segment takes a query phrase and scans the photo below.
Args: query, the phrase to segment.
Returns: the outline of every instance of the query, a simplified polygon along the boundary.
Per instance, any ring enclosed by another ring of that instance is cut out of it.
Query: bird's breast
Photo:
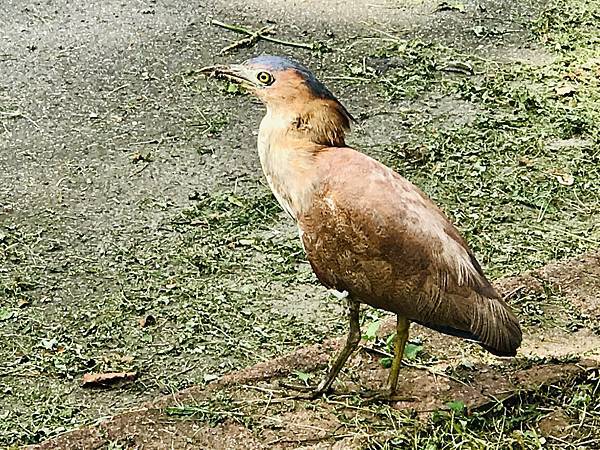
[[[313,200],[315,190],[319,183],[318,172],[314,166],[314,159],[310,149],[299,145],[295,142],[282,139],[274,139],[273,135],[260,130],[258,142],[258,151],[262,168],[268,184],[279,204],[291,217],[297,220],[300,214],[309,208]]]

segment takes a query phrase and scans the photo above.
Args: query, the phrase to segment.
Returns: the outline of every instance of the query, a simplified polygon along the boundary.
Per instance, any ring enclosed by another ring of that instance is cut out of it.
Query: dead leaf
[[[448,72],[460,73],[466,75],[473,75],[474,71],[473,67],[469,64],[464,62],[457,61],[453,61],[444,66],[440,68],[440,70]]]
[[[17,305],[19,308],[23,308],[28,306],[31,305],[31,301],[28,299],[20,299],[17,304]]]
[[[143,154],[139,152],[135,152],[130,155],[130,158],[133,163],[146,162],[153,162],[153,160],[152,156],[150,152]]]
[[[533,166],[535,164],[535,160],[525,156],[521,156],[519,159],[519,165],[529,167]]]
[[[203,378],[205,383],[208,383],[215,380],[219,378],[219,376],[215,374],[205,374]]]
[[[577,92],[577,88],[574,85],[570,84],[564,84],[560,86],[557,86],[555,90],[556,94],[557,95],[563,97],[572,95]]]
[[[149,314],[139,319],[139,323],[141,328],[142,328],[156,324],[156,319],[153,315]]]
[[[133,380],[137,376],[137,372],[109,372],[107,373],[90,373],[84,374],[83,379],[82,386],[87,387],[108,385],[123,381]]]
[[[447,11],[457,11],[463,13],[465,12],[465,7],[464,3],[460,2],[452,2],[444,1],[439,4],[438,5],[434,11],[434,12]]]
[[[575,180],[573,176],[569,174],[561,174],[559,175],[555,175],[555,176],[557,180],[560,184],[565,186],[569,186],[573,185]]]

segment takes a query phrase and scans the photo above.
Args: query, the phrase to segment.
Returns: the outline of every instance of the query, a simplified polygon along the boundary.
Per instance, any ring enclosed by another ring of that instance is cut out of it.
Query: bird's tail
[[[488,298],[479,296],[478,301],[475,306],[471,327],[471,331],[479,337],[478,342],[485,348],[492,353],[498,356],[515,356],[516,352],[522,341],[522,333],[518,319],[507,304],[500,297],[494,298]]]
[[[518,320],[507,304],[500,297],[490,298],[477,294],[473,294],[476,298],[472,299],[469,316],[459,317],[454,317],[453,323],[441,324],[439,320],[436,324],[417,321],[423,325],[443,333],[474,341],[496,356],[515,356],[516,352],[522,341],[522,332]]]

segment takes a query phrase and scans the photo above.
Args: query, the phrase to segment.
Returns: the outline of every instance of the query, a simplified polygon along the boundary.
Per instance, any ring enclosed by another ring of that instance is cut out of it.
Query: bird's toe
[[[417,400],[417,398],[412,396],[400,395],[396,392],[389,388],[384,388],[386,389],[376,391],[370,390],[365,391],[361,391],[361,397],[364,404],[371,404],[380,402],[384,403],[386,402],[390,403],[403,401],[404,402],[413,402]]]
[[[299,385],[282,381],[279,381],[279,386],[286,389],[299,392],[299,394],[295,396],[295,398],[310,399],[315,399],[327,393],[331,389],[320,386]]]

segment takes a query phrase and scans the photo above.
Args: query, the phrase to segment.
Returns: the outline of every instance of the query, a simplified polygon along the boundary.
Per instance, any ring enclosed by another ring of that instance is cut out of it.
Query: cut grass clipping
[[[430,95],[464,101],[475,114],[467,123],[441,123],[438,117],[428,116],[414,110],[405,111],[410,129],[404,142],[379,150],[387,162],[430,194],[456,222],[493,277],[521,272],[549,261],[600,247],[600,84],[600,22],[597,2],[570,2],[568,7],[551,7],[533,25],[539,38],[555,51],[548,62],[534,65],[524,62],[500,63],[458,53],[446,47],[417,40],[403,42],[376,53],[378,57],[400,57],[405,63],[401,68],[387,73],[379,80],[383,94],[391,100]],[[472,73],[445,71],[450,66],[472,68]]]
[[[231,190],[198,197],[194,206],[164,222],[159,228],[141,227],[124,240],[116,228],[114,241],[92,257],[74,246],[61,233],[62,223],[52,211],[0,226],[0,403],[0,445],[34,443],[160,393],[168,393],[324,338],[344,332],[345,324],[334,301],[314,292],[315,279],[304,259],[294,228],[284,220],[266,187],[235,192]],[[375,51],[373,57],[400,57],[406,64],[375,79],[391,109],[399,99],[415,102],[406,114],[405,142],[368,149],[424,189],[451,215],[493,277],[520,272],[553,260],[597,248],[600,240],[600,126],[600,1],[553,3],[533,24],[536,39],[550,54],[548,61],[533,65],[525,63],[498,63],[413,39]],[[592,378],[558,391],[543,391],[481,415],[466,417],[458,403],[424,425],[382,406],[374,411],[382,428],[373,432],[369,448],[501,448],[598,447],[592,432],[598,429],[598,383]],[[539,435],[536,421],[557,405],[578,422],[566,444]],[[139,377],[119,390],[88,392],[78,385],[82,374],[91,371],[137,372]],[[424,112],[418,103],[438,97],[461,100],[474,113],[467,121],[445,122]],[[524,298],[521,305],[529,324],[545,323],[548,314],[531,307],[534,299]],[[198,121],[199,133],[207,137],[221,131],[225,118]],[[286,309],[302,300],[318,309],[318,321]],[[218,420],[225,409],[209,409],[207,421]],[[426,348],[415,357],[426,358]],[[222,416],[237,417],[236,410]],[[376,77],[368,68],[365,76]],[[372,310],[369,319],[378,319]]]

